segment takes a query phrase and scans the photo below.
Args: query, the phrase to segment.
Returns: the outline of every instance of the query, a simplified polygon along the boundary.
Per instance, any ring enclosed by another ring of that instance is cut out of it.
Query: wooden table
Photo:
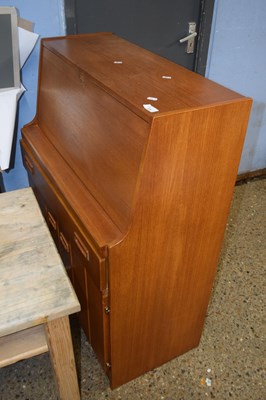
[[[80,310],[80,306],[45,223],[31,188],[0,194],[0,368],[12,363],[44,352],[49,351],[55,374],[60,399],[76,400],[80,398],[68,316]]]

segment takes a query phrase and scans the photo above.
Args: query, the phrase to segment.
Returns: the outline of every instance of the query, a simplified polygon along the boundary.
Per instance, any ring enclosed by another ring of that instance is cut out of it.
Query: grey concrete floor
[[[113,391],[108,387],[108,382],[83,334],[75,331],[74,341],[77,352],[78,373],[81,386],[82,400],[98,400],[109,399],[136,400],[140,399],[153,400],[196,400],[211,399],[226,400],[231,398],[241,400],[266,400],[266,394],[266,357],[265,340],[266,330],[265,317],[266,223],[266,179],[254,181],[235,187],[234,196],[211,300],[200,345],[195,349]],[[0,374],[0,400],[22,399],[27,400],[57,399],[48,353],[1,369]]]

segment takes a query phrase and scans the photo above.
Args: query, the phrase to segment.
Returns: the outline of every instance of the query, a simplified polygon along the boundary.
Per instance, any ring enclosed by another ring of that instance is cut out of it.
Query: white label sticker
[[[117,60],[112,63],[116,64],[123,64],[123,61]]]
[[[163,79],[168,79],[169,80],[173,78],[170,76],[162,76]]]
[[[152,113],[156,112],[160,111],[159,110],[150,104],[143,104],[143,107],[148,111]]]
[[[153,101],[157,101],[159,99],[155,97],[147,97],[147,100]]]

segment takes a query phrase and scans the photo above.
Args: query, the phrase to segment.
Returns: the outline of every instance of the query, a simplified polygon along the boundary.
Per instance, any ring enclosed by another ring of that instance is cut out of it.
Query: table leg
[[[67,316],[47,322],[45,326],[48,348],[49,348],[50,356],[54,371],[60,400],[80,400],[80,394],[78,384],[75,362],[71,335],[68,316]]]

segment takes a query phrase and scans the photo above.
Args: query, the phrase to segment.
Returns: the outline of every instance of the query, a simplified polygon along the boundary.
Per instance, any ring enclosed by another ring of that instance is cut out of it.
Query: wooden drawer
[[[22,141],[21,146],[22,150],[23,162],[28,174],[30,185],[33,189],[38,202],[54,240],[57,245],[58,237],[58,230],[57,211],[56,206],[57,202],[56,198],[40,170],[34,158],[30,153],[25,144]]]
[[[43,198],[42,193],[44,186],[46,186],[45,181],[43,177],[39,171],[32,157],[31,157],[22,143],[21,149],[22,151],[22,155],[23,163],[27,171],[30,184],[38,201],[41,210],[44,216],[46,212],[44,196]]]

